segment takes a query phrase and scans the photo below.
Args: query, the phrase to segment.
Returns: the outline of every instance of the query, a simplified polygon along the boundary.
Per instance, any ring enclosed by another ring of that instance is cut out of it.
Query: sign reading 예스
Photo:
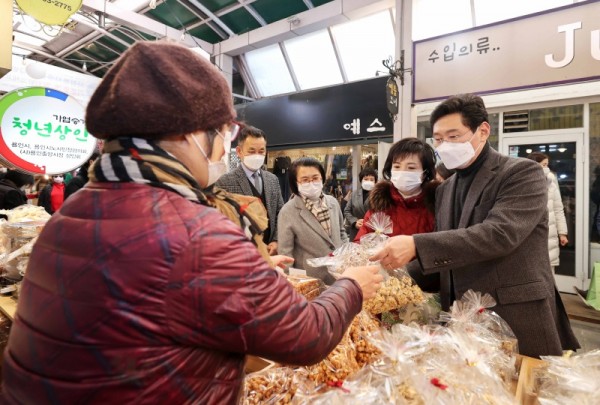
[[[82,0],[16,0],[17,5],[27,14],[42,23],[49,25],[63,25],[69,18],[69,17],[80,9],[82,5]]]
[[[55,174],[67,172],[79,167],[89,159],[96,147],[96,139],[89,135],[85,127],[85,109],[78,101],[64,93],[43,87],[31,87],[12,91],[0,99],[0,156],[10,164],[21,170],[34,174]]]

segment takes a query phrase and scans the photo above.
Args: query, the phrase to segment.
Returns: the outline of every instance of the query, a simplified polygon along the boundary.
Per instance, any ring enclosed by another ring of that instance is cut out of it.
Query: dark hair
[[[373,168],[369,167],[365,167],[359,174],[359,181],[362,182],[363,178],[366,176],[374,176],[376,183],[378,180],[378,175],[377,171]]]
[[[30,185],[34,183],[34,178],[32,175],[24,173],[14,170],[8,170],[5,175],[4,179],[8,180],[12,182],[19,188],[23,186],[28,184]]]
[[[303,157],[298,159],[293,162],[290,169],[288,173],[290,189],[294,194],[299,195],[298,185],[297,184],[297,173],[299,167],[314,167],[318,169],[324,182],[325,178],[325,171],[323,167],[320,162],[316,159],[311,157]]]
[[[539,152],[531,152],[527,157],[527,159],[533,160],[539,163],[540,163],[544,160],[548,159],[549,161],[549,156],[543,153]]]
[[[445,180],[447,179],[456,172],[454,169],[448,169],[443,163],[439,163],[436,167],[436,172]]]
[[[81,165],[78,172],[78,176],[80,176],[85,179],[88,179],[88,173],[90,165],[101,155],[95,151],[82,166]]]
[[[391,146],[383,170],[383,177],[388,180],[391,178],[391,169],[394,161],[399,158],[401,159],[414,154],[418,155],[424,170],[424,178],[423,183],[425,183],[435,179],[435,166],[436,160],[433,148],[428,144],[415,137],[411,137],[400,140]]]
[[[266,137],[264,131],[258,128],[251,126],[247,125],[249,126],[243,126],[241,129],[237,139],[237,145],[240,146],[243,144],[248,137],[259,138],[264,138],[266,142]]]
[[[482,98],[473,94],[463,94],[461,95],[453,96],[447,99],[437,106],[431,114],[430,119],[431,128],[433,128],[435,123],[441,118],[451,114],[458,113],[462,116],[462,124],[468,127],[474,132],[483,122],[488,122],[488,114]]]

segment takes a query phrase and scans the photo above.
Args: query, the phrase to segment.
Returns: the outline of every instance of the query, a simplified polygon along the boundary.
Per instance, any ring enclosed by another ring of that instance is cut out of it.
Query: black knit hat
[[[200,130],[216,129],[233,120],[236,114],[233,106],[231,90],[224,76],[208,61],[183,46],[166,42],[138,42],[125,52],[107,73],[90,99],[86,113],[86,125],[89,132],[97,138],[106,139],[124,136],[152,139],[160,139],[170,136],[187,134]]]

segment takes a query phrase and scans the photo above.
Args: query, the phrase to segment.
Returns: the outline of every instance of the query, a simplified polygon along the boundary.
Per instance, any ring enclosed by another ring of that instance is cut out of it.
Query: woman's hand
[[[367,300],[374,297],[381,286],[384,277],[379,272],[379,266],[363,266],[359,267],[353,267],[346,269],[341,277],[353,279],[360,285],[363,295],[363,300]]]
[[[561,246],[566,246],[568,244],[568,240],[567,235],[559,235],[560,243]]]
[[[284,269],[289,265],[293,264],[294,260],[293,258],[283,255],[273,255],[275,256],[271,256],[271,260],[275,268]]]
[[[355,224],[355,227],[358,229],[360,229],[362,226],[364,222],[364,219],[358,219]]]

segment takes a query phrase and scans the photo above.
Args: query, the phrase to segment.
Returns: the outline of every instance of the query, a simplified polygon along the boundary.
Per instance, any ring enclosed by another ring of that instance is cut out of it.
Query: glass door
[[[555,176],[558,183],[563,203],[568,233],[568,243],[564,246],[560,246],[560,265],[554,268],[555,280],[559,291],[573,293],[574,287],[583,288],[587,275],[586,271],[588,258],[584,254],[584,246],[587,241],[585,237],[583,224],[584,202],[583,177],[584,171],[584,136],[583,132],[537,131],[506,134],[500,138],[500,152],[513,157],[525,157],[533,152],[541,152],[549,156],[549,168]]]

